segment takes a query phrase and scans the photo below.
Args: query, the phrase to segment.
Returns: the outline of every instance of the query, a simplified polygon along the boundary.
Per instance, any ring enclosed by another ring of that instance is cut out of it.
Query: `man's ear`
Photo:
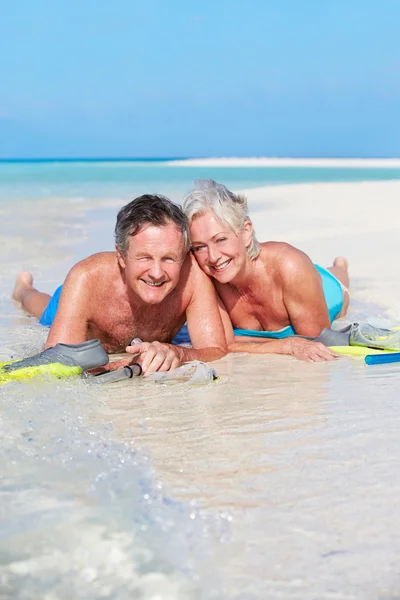
[[[248,219],[247,218],[242,229],[244,240],[247,249],[250,245],[252,240],[253,234],[253,227],[252,222]]]
[[[118,263],[119,264],[121,268],[125,269],[126,264],[124,256],[121,251],[117,244],[116,246],[116,251]]]

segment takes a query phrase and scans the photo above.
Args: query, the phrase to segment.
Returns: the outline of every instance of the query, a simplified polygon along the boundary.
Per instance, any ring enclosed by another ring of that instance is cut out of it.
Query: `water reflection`
[[[306,443],[313,429],[321,420],[321,404],[325,399],[330,372],[327,366],[306,365],[286,358],[276,357],[252,357],[244,354],[228,356],[215,366],[222,379],[216,383],[197,388],[181,385],[168,386],[142,382],[133,382],[104,390],[108,398],[105,418],[111,418],[119,434],[126,440],[135,439],[136,443],[150,452],[154,466],[163,478],[179,497],[186,500],[194,498],[204,507],[222,506],[226,508],[253,506],[263,501],[263,480],[271,471],[280,469],[279,458],[283,443],[287,448],[287,437],[290,432],[289,448]]]
[[[253,357],[242,355],[224,358],[217,367],[222,381],[204,388],[190,389],[184,386],[163,387],[152,384],[108,389],[102,418],[111,418],[119,435],[126,440],[134,439],[137,444],[149,451],[153,465],[175,497],[194,502],[210,511],[225,509],[231,518],[229,544],[223,548],[223,560],[214,560],[228,591],[254,593],[256,597],[356,598],[369,584],[378,593],[380,588],[376,578],[383,576],[379,561],[383,549],[399,558],[400,530],[395,516],[400,483],[397,466],[400,453],[400,441],[397,434],[400,418],[395,399],[400,380],[400,372],[393,365],[384,367],[385,373],[367,367],[361,360],[345,359],[329,364],[305,364],[283,357]],[[396,571],[391,561],[387,573],[388,581],[393,581]]]

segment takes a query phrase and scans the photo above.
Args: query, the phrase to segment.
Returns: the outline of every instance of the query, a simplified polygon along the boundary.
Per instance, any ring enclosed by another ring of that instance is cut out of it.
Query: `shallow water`
[[[368,367],[360,360],[344,358],[335,363],[306,364],[287,357],[260,357],[241,354],[225,358],[214,365],[221,379],[204,387],[190,387],[184,384],[165,385],[137,380],[93,388],[80,379],[60,382],[17,383],[0,388],[0,598],[35,599],[105,598],[202,599],[308,598],[389,600],[399,596],[400,522],[398,514],[400,444],[398,395],[400,372],[395,365]],[[97,201],[95,210],[90,200],[66,198],[4,205],[1,235],[4,247],[0,269],[0,358],[31,355],[40,349],[47,332],[17,311],[8,298],[15,273],[22,268],[32,269],[40,285],[52,291],[75,259],[112,244],[112,225],[120,199]],[[348,320],[384,315],[385,307],[369,303],[369,286],[361,287],[355,277],[355,297]]]
[[[16,384],[0,389],[2,446],[0,557],[2,590],[6,597],[35,598],[48,593],[50,598],[214,598],[391,598],[400,584],[398,570],[400,555],[400,526],[398,514],[400,440],[398,434],[400,419],[397,401],[400,373],[393,364],[376,370],[357,360],[344,359],[332,364],[306,364],[277,356],[266,364],[263,358],[237,354],[215,364],[221,381],[202,388],[137,381],[92,388],[80,381]]]
[[[196,507],[183,504],[170,497],[152,467],[148,455],[137,450],[134,444],[121,442],[110,419],[100,423],[94,414],[101,403],[101,398],[83,382],[69,381],[56,384],[52,382],[36,384],[12,384],[0,390],[2,443],[0,453],[2,472],[0,481],[1,511],[0,540],[0,596],[7,598],[196,598],[215,597],[216,585],[206,549],[209,535],[221,536],[225,527],[223,515],[204,516]],[[205,589],[204,578],[210,579]]]
[[[276,357],[266,366],[262,358],[236,356],[224,359],[217,368],[223,380],[207,390],[169,390],[147,397],[126,398],[124,390],[113,391],[106,414],[112,417],[116,430],[128,439],[133,436],[137,443],[151,452],[153,466],[178,497],[187,501],[194,498],[210,512],[223,508],[231,517],[229,544],[222,559],[214,563],[229,591],[254,592],[254,597],[345,598],[377,598],[399,585],[400,526],[397,515],[400,480],[398,474],[400,446],[398,431],[400,417],[394,391],[400,384],[400,372],[393,366],[376,371],[358,361],[343,360],[333,364],[308,365]]]
[[[400,168],[390,168],[287,167],[198,167],[182,166],[170,167],[163,161],[50,161],[0,161],[0,200],[57,198],[120,198],[125,201],[144,193],[160,193],[171,196],[175,200],[179,200],[188,190],[196,179],[212,178],[234,189],[252,188],[257,186],[312,182],[353,181],[375,181],[400,179]]]

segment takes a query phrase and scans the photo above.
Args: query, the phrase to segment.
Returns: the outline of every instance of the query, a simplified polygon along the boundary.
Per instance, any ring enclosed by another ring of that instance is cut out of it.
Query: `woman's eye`
[[[223,238],[220,238],[217,240],[218,244],[219,242],[223,242],[226,241],[226,238],[222,237]]]
[[[193,249],[194,252],[198,252],[204,250],[205,246],[194,246]]]

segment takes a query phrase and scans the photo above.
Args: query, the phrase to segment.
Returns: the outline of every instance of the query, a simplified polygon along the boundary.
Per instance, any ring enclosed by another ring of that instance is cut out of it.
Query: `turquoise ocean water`
[[[386,168],[367,169],[363,168],[261,167],[168,167],[165,160],[155,161],[52,161],[0,161],[0,200],[5,201],[21,199],[60,197],[82,197],[91,198],[106,197],[128,199],[143,193],[162,193],[176,198],[183,195],[189,188],[195,179],[212,178],[236,189],[241,189],[266,185],[318,182],[377,181],[381,180],[400,179],[400,169]]]
[[[238,355],[221,360],[217,367],[221,380],[198,390],[181,384],[165,387],[147,382],[125,383],[94,389],[82,381],[49,381],[0,387],[0,597],[5,599],[182,600],[237,599],[371,599],[397,597],[400,536],[397,513],[400,482],[398,475],[400,411],[396,408],[400,378],[396,369],[367,370],[359,363],[308,365],[281,357]],[[158,192],[179,201],[196,178],[213,178],[235,189],[308,182],[400,180],[400,169],[306,168],[201,168],[167,166],[164,161],[21,161],[0,163],[0,361],[30,355],[41,350],[47,332],[12,306],[9,295],[17,271],[29,268],[42,288],[52,291],[77,259],[94,250],[110,249],[117,207],[139,194]]]

